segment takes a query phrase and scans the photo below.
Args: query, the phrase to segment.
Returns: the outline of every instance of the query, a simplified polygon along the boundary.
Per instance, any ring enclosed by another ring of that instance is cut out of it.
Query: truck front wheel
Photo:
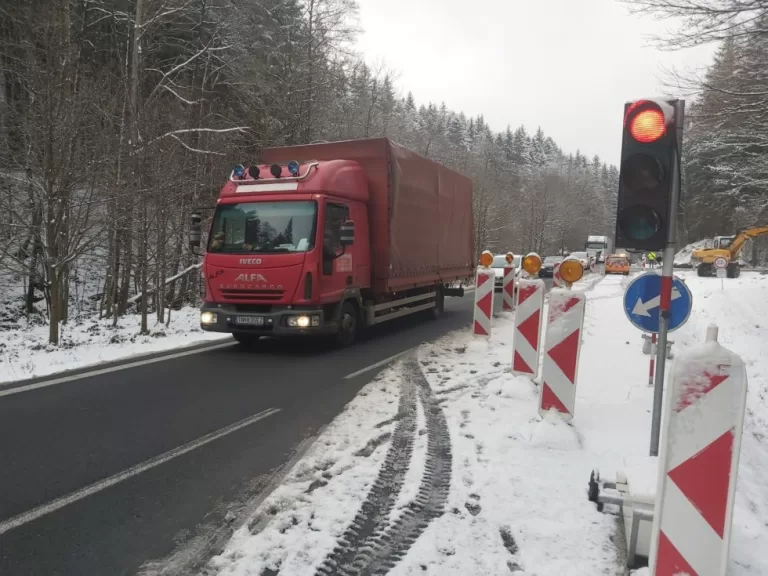
[[[359,327],[359,318],[356,307],[348,302],[343,305],[339,322],[339,329],[336,337],[337,347],[344,348],[350,346],[356,339]]]

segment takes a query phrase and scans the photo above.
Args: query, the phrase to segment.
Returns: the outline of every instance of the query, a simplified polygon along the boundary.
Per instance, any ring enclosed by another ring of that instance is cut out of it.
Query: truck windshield
[[[208,252],[235,253],[269,253],[306,252],[312,250],[315,244],[317,213],[317,204],[313,201],[287,201],[283,202],[255,202],[219,205],[215,212],[208,247]]]
[[[602,250],[606,247],[604,242],[599,242],[601,243],[587,243],[586,246],[586,250]]]

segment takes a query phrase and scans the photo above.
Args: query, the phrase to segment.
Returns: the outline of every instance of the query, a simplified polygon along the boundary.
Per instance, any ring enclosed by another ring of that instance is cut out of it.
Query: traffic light
[[[673,163],[677,163],[677,125],[675,101],[646,100],[631,101],[625,105],[616,227],[616,245],[626,249],[643,251],[664,249],[667,238],[669,219],[675,217],[677,211],[670,204],[674,179],[679,179],[679,170],[673,170]]]

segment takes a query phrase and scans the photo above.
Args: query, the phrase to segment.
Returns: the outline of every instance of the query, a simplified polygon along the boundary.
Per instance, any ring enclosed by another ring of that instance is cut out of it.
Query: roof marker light
[[[246,170],[242,164],[239,164],[234,167],[233,172],[233,173],[236,177],[241,178]]]
[[[270,171],[272,175],[276,178],[280,178],[282,174],[282,167],[278,164],[272,164],[270,168]]]
[[[258,166],[254,165],[253,165],[248,168],[248,172],[249,176],[253,179],[258,179],[260,174],[260,170]]]
[[[294,160],[293,160],[289,162],[287,166],[289,171],[294,177],[298,176],[300,166],[298,162]]]

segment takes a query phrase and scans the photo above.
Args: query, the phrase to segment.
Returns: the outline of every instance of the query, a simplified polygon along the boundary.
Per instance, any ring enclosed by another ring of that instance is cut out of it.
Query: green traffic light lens
[[[618,222],[620,229],[625,237],[631,241],[640,241],[647,240],[654,236],[661,228],[661,218],[657,212],[649,207],[640,205],[628,208],[620,212],[618,216]]]
[[[629,189],[635,191],[642,191],[653,190],[662,183],[664,175],[664,171],[659,161],[655,158],[646,154],[633,154],[625,160],[621,168],[621,175],[624,185]]]

